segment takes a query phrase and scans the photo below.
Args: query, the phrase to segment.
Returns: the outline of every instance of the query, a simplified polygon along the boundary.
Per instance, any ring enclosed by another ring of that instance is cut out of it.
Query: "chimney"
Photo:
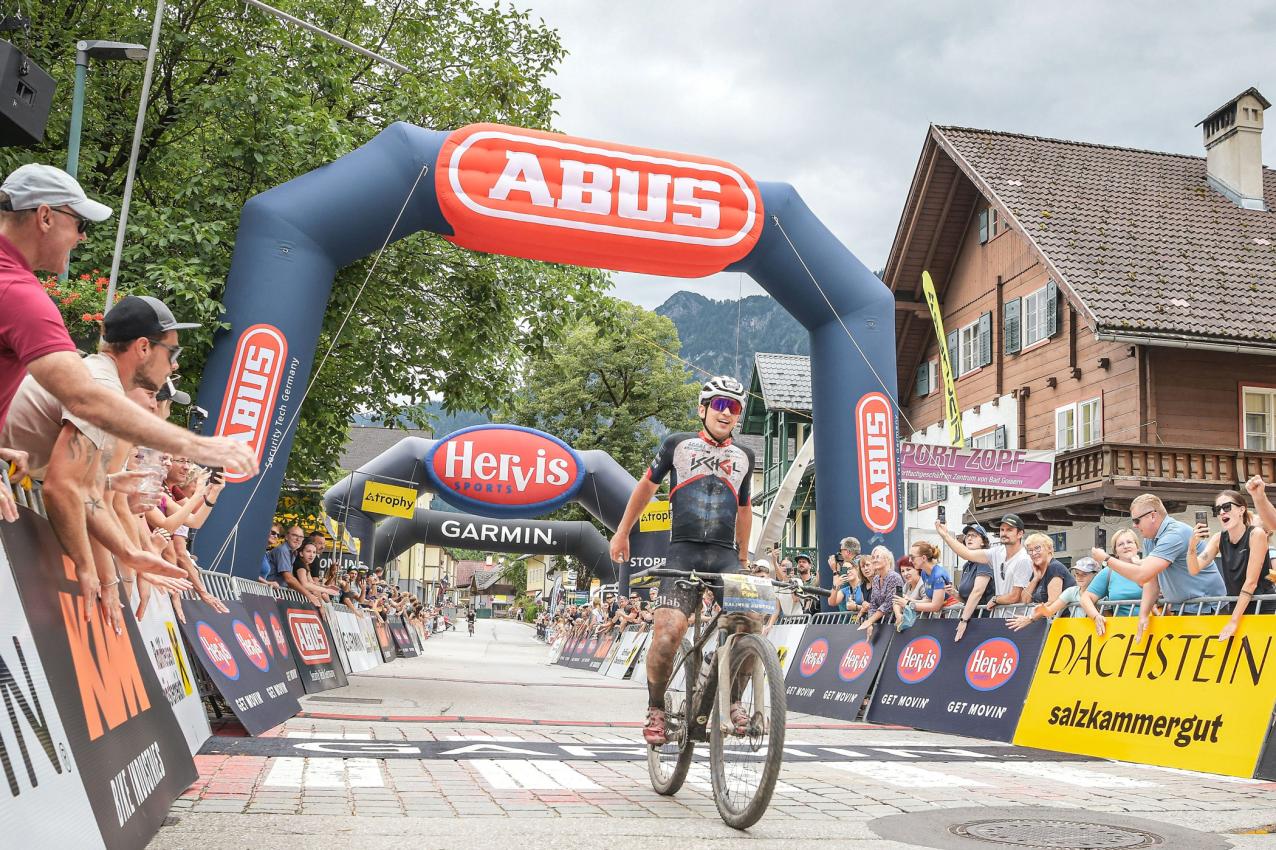
[[[1272,105],[1256,89],[1250,87],[1196,125],[1202,127],[1207,155],[1207,181],[1210,186],[1244,209],[1267,211],[1267,207],[1264,201],[1261,141],[1263,111]]]

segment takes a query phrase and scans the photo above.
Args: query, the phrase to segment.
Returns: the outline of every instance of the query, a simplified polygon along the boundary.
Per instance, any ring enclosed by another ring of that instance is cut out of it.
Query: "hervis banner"
[[[956,641],[956,619],[919,619],[912,628],[894,636],[866,718],[871,722],[906,725],[930,731],[947,732],[994,740],[1011,741],[1045,636],[1046,624],[1040,621],[1017,633],[1009,630],[1004,619],[982,618],[970,620],[961,641]],[[1056,748],[1043,743],[1045,749]]]
[[[891,630],[879,626],[870,642],[866,632],[849,623],[819,623],[806,626],[785,678],[788,707],[792,710],[845,720],[856,720],[863,700],[874,682],[890,641]]]
[[[1097,636],[1090,619],[1057,619],[1052,625],[1014,741],[1018,744],[1129,761],[1246,777],[1252,776],[1276,705],[1276,617],[1245,616],[1236,635],[1225,641],[1216,639],[1228,616],[1168,616],[1154,618],[1148,635],[1136,645],[1137,617],[1108,618],[1105,637]]]

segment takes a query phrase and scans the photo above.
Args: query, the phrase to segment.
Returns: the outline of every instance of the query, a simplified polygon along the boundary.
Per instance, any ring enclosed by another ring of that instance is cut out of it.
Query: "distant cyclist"
[[[630,553],[629,533],[666,476],[670,476],[671,541],[667,557],[668,568],[707,574],[746,572],[752,515],[750,484],[755,457],[749,449],[733,444],[731,434],[740,417],[746,397],[745,388],[732,377],[713,377],[701,387],[698,412],[703,428],[700,432],[675,433],[666,437],[645,475],[637,484],[609,547],[612,561],[626,562]],[[658,746],[666,743],[665,692],[671,674],[673,658],[687,630],[689,616],[701,607],[695,591],[677,587],[675,579],[663,578],[657,595],[653,634],[646,658],[649,704],[643,735],[648,744]],[[730,708],[730,719],[739,733],[746,729],[750,718],[737,701]],[[716,592],[721,602],[721,587]]]
[[[473,636],[475,632],[476,618],[476,611],[472,608],[468,608],[466,614],[466,618],[468,626],[468,631],[470,636]]]

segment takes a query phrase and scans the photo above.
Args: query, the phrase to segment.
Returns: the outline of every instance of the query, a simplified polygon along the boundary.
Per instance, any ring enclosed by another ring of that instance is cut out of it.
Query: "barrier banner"
[[[364,662],[370,661],[373,667],[384,663],[381,649],[376,630],[373,623],[374,617],[368,613],[361,616],[349,612],[356,622],[363,641],[364,655]]]
[[[1135,645],[1136,617],[1107,617],[1106,637],[1097,637],[1090,619],[1058,619],[1052,624],[1015,737],[1014,743],[1121,760],[1244,777],[1254,776],[1260,750],[1269,731],[1276,695],[1276,617],[1255,615],[1244,617],[1236,634],[1226,642],[1216,639],[1228,616],[1156,616],[1142,643]]]
[[[144,644],[131,610],[122,608],[124,630],[118,634],[103,623],[99,612],[93,612],[92,622],[85,622],[86,609],[72,563],[63,553],[47,521],[22,508],[18,523],[0,523],[0,532],[41,666],[47,677],[51,714],[59,712],[74,766],[95,817],[102,843],[111,848],[143,848],[159,829],[173,802],[198,776],[181,729],[149,661]],[[25,757],[18,753],[17,761],[37,761],[49,757],[46,747]],[[16,696],[6,680],[3,689],[6,703]],[[74,819],[76,795],[72,795],[67,811]],[[29,841],[18,841],[23,848],[37,846]],[[55,818],[63,817],[60,804]],[[5,655],[14,652],[10,642]]]
[[[650,633],[639,631],[631,632],[627,631],[622,637],[621,644],[613,661],[606,674],[608,678],[623,679],[628,677]]]
[[[1267,737],[1267,741],[1259,760],[1258,765],[1254,773],[1255,778],[1270,780],[1276,780],[1276,717],[1274,717]]]
[[[600,666],[598,671],[601,675],[606,676],[613,663],[614,663],[627,637],[632,634],[636,635],[639,631],[637,626],[629,625],[624,627],[611,643],[607,655]]]
[[[342,631],[331,603],[325,602],[320,609],[321,616],[327,625],[329,633],[333,639],[333,644],[342,667],[349,673],[354,672],[348,651],[347,637]]]
[[[166,593],[152,592],[138,626],[148,654],[162,689],[179,723],[191,754],[195,755],[212,735],[205,710],[199,694],[190,660],[180,634],[171,600]],[[138,594],[135,583],[130,603],[135,612],[138,604]]]
[[[859,715],[864,698],[870,690],[889,646],[892,629],[879,625],[870,642],[865,631],[860,631],[851,623],[834,624],[814,623],[805,626],[785,679],[789,710],[846,720],[855,720]]]
[[[326,605],[329,622],[332,626],[334,641],[344,648],[346,657],[349,663],[348,673],[359,673],[370,669],[380,662],[379,648],[376,647],[375,637],[370,628],[366,637],[360,625],[360,618],[352,612],[341,607]],[[365,642],[370,639],[370,646]]]
[[[647,670],[645,662],[650,640],[650,632],[644,633],[637,644],[631,672],[628,677],[631,682],[645,685],[647,681]]]
[[[806,624],[781,624],[773,627],[766,637],[775,646],[783,674],[786,678],[796,655],[796,651],[801,644],[802,636],[807,626]]]
[[[557,663],[567,666],[572,666],[572,662],[578,657],[581,646],[586,638],[583,636],[574,636],[569,634],[566,643]]]
[[[617,627],[609,630],[600,636],[597,646],[588,661],[588,669],[595,672],[599,671],[609,656],[613,646],[617,644],[622,629]]]
[[[394,660],[397,656],[389,630],[385,623],[375,614],[369,614],[368,617],[371,621],[382,660],[387,663]]]
[[[285,631],[285,627],[275,596],[245,592],[239,595],[239,602],[249,618],[249,625],[259,638],[262,647],[266,649],[272,664],[281,673],[293,697],[299,700],[306,692],[302,682],[302,674]]]
[[[566,638],[561,637],[551,643],[549,654],[549,663],[556,664],[561,656],[566,642]]]
[[[417,657],[418,652],[409,635],[409,627],[400,615],[391,615],[388,619],[388,626],[397,651],[400,656],[406,658]]]
[[[187,621],[179,626],[195,656],[249,735],[258,735],[277,726],[301,710],[292,688],[297,686],[298,672],[290,658],[284,663],[273,662],[252,626],[252,617],[240,602],[223,600],[229,614],[218,613],[202,600],[184,599],[182,604]]]
[[[306,694],[316,693],[348,685],[345,671],[333,647],[333,640],[326,624],[315,607],[308,601],[298,602],[281,599],[275,600],[279,614],[284,620],[284,631]]]
[[[600,636],[593,633],[592,628],[579,646],[576,654],[571,661],[570,666],[576,669],[589,669],[590,662],[594,653],[597,649],[601,640]]]
[[[972,618],[960,643],[955,641],[957,619],[918,619],[909,630],[896,634],[887,653],[867,717],[870,722],[905,725],[930,731],[947,732],[1006,742],[1012,740],[1046,634],[1046,621],[1039,621],[1016,633],[1009,630],[1004,619]],[[1044,749],[1058,749],[1045,743]]]
[[[4,548],[0,544],[0,708],[0,763],[6,784],[0,788],[0,835],[22,838],[22,843],[29,847],[104,848],[61,715],[43,667]]]

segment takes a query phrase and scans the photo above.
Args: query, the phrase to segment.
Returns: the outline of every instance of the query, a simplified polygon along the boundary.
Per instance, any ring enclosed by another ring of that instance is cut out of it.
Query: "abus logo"
[[[239,620],[233,620],[232,625],[232,631],[237,641],[252,664],[264,673],[269,670],[269,660],[266,653],[257,637],[247,625]]]
[[[898,500],[897,496],[894,419],[889,400],[879,391],[862,396],[856,407],[856,425],[858,450],[861,511],[864,522],[872,530],[883,533],[893,530],[898,520]]]
[[[238,666],[225,642],[215,630],[205,622],[201,621],[196,623],[196,633],[205,655],[224,676],[231,680],[237,680],[239,676]]]
[[[302,661],[309,665],[331,663],[332,655],[319,617],[316,612],[300,609],[289,609],[286,614],[290,630]]]
[[[1005,684],[1013,677],[1018,665],[1019,651],[1015,643],[1006,638],[991,638],[978,645],[967,659],[965,674],[968,684],[976,690],[983,691],[995,690]]]
[[[563,505],[576,494],[584,480],[584,466],[578,454],[558,438],[536,430],[510,425],[480,425],[458,431],[435,444],[426,455],[426,472],[434,486],[446,494],[449,502],[488,516],[525,516],[529,513],[546,513]]]
[[[260,613],[254,613],[254,625],[256,632],[261,644],[268,654],[274,656],[274,649],[267,631],[265,623]]]
[[[942,653],[939,643],[932,637],[924,636],[917,638],[906,644],[897,661],[897,675],[905,684],[917,684],[929,677],[938,667]]]
[[[288,646],[286,637],[280,621],[276,615],[270,614],[270,621],[271,632],[274,638],[275,644],[279,650],[281,657],[287,658],[289,654]]]
[[[699,276],[719,271],[749,253],[759,236],[763,219],[761,198],[754,183],[741,170],[725,162],[493,124],[469,125],[451,134],[441,150],[435,179],[440,208],[456,233],[450,240],[467,248],[564,263],[677,276]]]
[[[861,640],[848,648],[842,657],[838,669],[838,675],[843,681],[850,682],[857,678],[867,670],[873,657],[873,649],[867,640]]]
[[[802,655],[799,666],[799,672],[801,676],[808,678],[816,674],[823,666],[828,656],[829,650],[829,644],[826,639],[820,638],[813,642]]]
[[[262,458],[273,410],[283,373],[287,351],[286,339],[279,329],[269,324],[259,324],[250,327],[240,336],[221,406],[216,435],[244,441],[253,449],[258,460]],[[225,477],[228,482],[248,481],[248,475],[227,471]]]

